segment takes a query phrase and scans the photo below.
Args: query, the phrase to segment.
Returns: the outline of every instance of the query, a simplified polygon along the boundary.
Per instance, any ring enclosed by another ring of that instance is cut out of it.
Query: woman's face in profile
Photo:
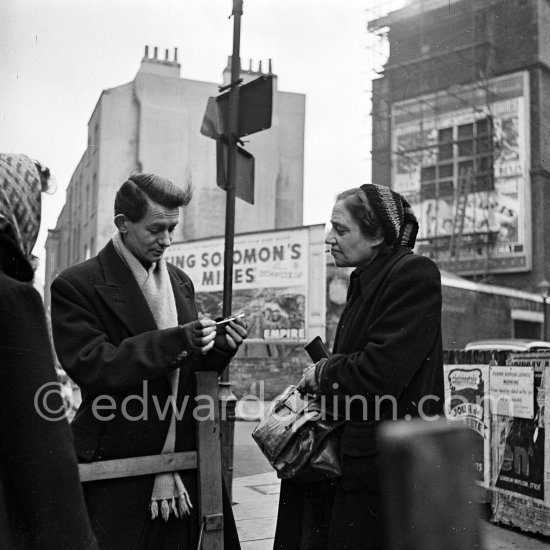
[[[369,262],[376,254],[376,250],[374,247],[382,243],[383,237],[371,238],[363,234],[359,224],[352,216],[346,206],[344,201],[340,200],[335,203],[332,213],[331,220],[331,228],[324,242],[330,246],[330,251],[338,267],[358,267]]]

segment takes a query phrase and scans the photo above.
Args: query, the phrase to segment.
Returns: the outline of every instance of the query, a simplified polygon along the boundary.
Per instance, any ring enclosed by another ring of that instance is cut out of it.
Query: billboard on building
[[[417,251],[436,260],[441,268],[464,274],[484,274],[488,272],[512,272],[525,271],[531,269],[531,237],[529,186],[529,88],[528,73],[524,71],[396,103],[392,107],[392,188],[408,198],[419,219],[420,229],[417,241]]]
[[[272,342],[290,341],[295,342],[305,342],[318,335],[324,338],[325,323],[324,319],[325,299],[324,293],[325,269],[324,225],[315,225],[298,228],[236,235],[234,244],[232,313],[246,313],[249,342],[267,341]],[[221,317],[223,300],[224,238],[211,238],[174,244],[165,253],[166,260],[183,269],[191,278],[194,284],[199,315],[214,318]]]

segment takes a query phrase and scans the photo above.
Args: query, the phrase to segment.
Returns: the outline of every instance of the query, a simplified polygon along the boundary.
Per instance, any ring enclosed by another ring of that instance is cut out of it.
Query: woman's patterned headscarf
[[[399,246],[405,246],[411,249],[414,247],[419,226],[413,211],[408,201],[400,194],[384,186],[376,184],[365,184],[360,186],[361,190],[365,193],[369,203],[379,220],[382,226],[388,242],[395,248]]]
[[[41,174],[35,162],[25,155],[19,154],[8,154],[0,153],[0,219],[7,220],[12,235],[26,257],[30,260],[32,251],[39,232],[41,217],[41,194],[43,187]]]

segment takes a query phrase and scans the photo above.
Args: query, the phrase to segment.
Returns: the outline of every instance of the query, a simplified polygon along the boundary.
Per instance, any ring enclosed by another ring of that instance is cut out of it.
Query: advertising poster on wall
[[[533,386],[531,395],[532,407],[532,415],[512,416],[495,415],[493,422],[495,433],[495,449],[496,453],[495,470],[496,478],[495,487],[512,491],[539,499],[544,500],[545,492],[544,482],[545,450],[545,428],[544,417],[545,387],[543,379],[544,369],[541,363],[549,360],[523,359],[514,361],[514,365],[507,368],[516,370],[524,369],[526,375],[532,372],[533,380]],[[521,407],[521,411],[526,409]]]
[[[461,422],[474,432],[474,451],[473,462],[475,478],[487,487],[490,480],[490,420],[488,395],[489,387],[489,365],[444,365],[445,380],[445,413],[448,420]]]
[[[520,72],[486,81],[393,104],[392,109],[392,188],[406,196],[419,218],[420,226],[416,251],[438,261],[439,267],[463,274],[494,272],[525,271],[531,268],[531,251],[529,210],[529,85],[527,72]]]
[[[308,339],[308,288],[310,264],[310,231],[317,226],[295,229],[238,235],[235,237],[233,261],[233,285],[232,310],[234,314],[245,313],[249,337],[247,341],[288,341],[303,342]],[[224,238],[212,238],[198,241],[174,244],[167,250],[166,259],[186,272],[191,278],[194,284],[199,315],[215,319],[222,315],[223,295]]]
[[[534,369],[533,392],[533,414],[531,418],[524,418],[496,415],[492,418],[494,464],[493,471],[493,484],[495,488],[494,509],[494,519],[514,525],[522,529],[550,535],[550,445],[548,432],[550,404],[550,394],[546,390],[550,385],[550,354],[542,352],[526,354],[511,354],[511,365],[517,368]]]
[[[534,386],[534,368],[525,366],[520,367],[512,366],[493,366],[491,369],[490,382],[490,393],[494,401],[493,414],[506,415],[521,418],[532,419],[534,415],[534,402],[533,398]]]

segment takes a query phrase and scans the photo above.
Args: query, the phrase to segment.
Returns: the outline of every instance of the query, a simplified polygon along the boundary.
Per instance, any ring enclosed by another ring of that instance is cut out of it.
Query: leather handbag
[[[261,421],[251,434],[253,438],[281,479],[291,479],[298,483],[311,483],[341,477],[340,442],[342,421],[335,420],[329,410],[324,405],[323,398],[302,395],[296,390],[296,386],[289,386],[274,400]]]

